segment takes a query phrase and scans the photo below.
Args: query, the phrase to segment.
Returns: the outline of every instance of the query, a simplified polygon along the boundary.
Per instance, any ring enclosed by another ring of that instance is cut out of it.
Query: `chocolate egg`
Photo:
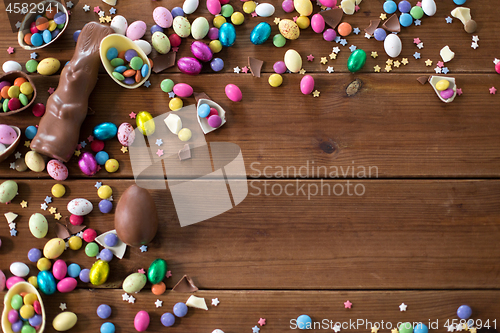
[[[158,217],[155,203],[148,191],[134,184],[127,189],[122,195],[116,207],[115,218],[115,227],[117,235],[122,241],[131,246],[139,246],[147,244],[153,239],[156,234],[158,226]]]
[[[82,172],[88,176],[92,176],[96,174],[98,170],[98,167],[97,162],[95,158],[92,154],[88,152],[84,152],[80,158],[78,164]]]
[[[108,277],[109,273],[109,263],[103,260],[97,260],[92,266],[90,270],[89,275],[90,282],[94,285],[98,286],[104,284],[106,281]]]
[[[188,57],[182,57],[177,61],[177,65],[180,71],[186,74],[192,75],[196,75],[200,73],[202,69],[202,65],[201,64],[196,58]]]
[[[153,284],[157,284],[161,282],[165,276],[167,271],[167,266],[168,268],[166,261],[162,259],[155,259],[151,264],[148,270],[147,275],[149,281]]]

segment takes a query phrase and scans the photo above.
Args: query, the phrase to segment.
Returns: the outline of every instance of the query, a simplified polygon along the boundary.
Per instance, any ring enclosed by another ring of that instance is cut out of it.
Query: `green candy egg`
[[[123,285],[122,287],[125,292],[130,293],[135,293],[140,291],[145,285],[147,281],[146,275],[145,274],[137,273],[132,273],[124,280]]]
[[[399,327],[399,333],[413,333],[413,328],[412,323],[408,322],[404,323],[402,323]]]
[[[118,80],[121,81],[123,81],[125,79],[123,75],[121,73],[117,72],[112,72],[113,77]]]
[[[283,35],[279,34],[276,34],[273,38],[273,42],[274,46],[279,47],[283,47],[286,43],[286,39]]]
[[[21,331],[21,333],[36,333],[36,332],[35,328],[31,326],[27,323],[25,323],[22,328]]]
[[[91,242],[87,244],[85,248],[85,252],[88,257],[94,257],[99,253],[99,249],[98,245],[94,242]]]
[[[354,73],[358,71],[365,65],[367,56],[365,51],[361,49],[358,49],[351,53],[351,54],[348,59],[347,63],[347,67],[349,71]]]
[[[2,107],[4,112],[8,112],[9,110],[8,105],[9,99],[5,99],[3,102],[3,103]]]
[[[170,79],[164,79],[161,83],[160,87],[163,92],[167,93],[172,91],[174,84],[174,82]]]
[[[161,282],[165,276],[167,271],[167,264],[165,260],[161,259],[155,259],[151,264],[148,270],[147,275],[149,281],[153,284],[157,284]]]
[[[226,4],[221,7],[221,15],[225,17],[225,18],[229,18],[233,13],[234,11],[233,7],[229,4]]]
[[[11,299],[11,307],[16,310],[19,310],[23,304],[23,299],[20,295],[16,294]]]
[[[29,73],[33,73],[37,71],[38,63],[38,61],[31,59],[32,60],[28,60],[25,65],[26,69]]]
[[[14,198],[17,194],[18,190],[18,186],[16,182],[12,180],[8,180],[0,184],[0,203],[4,204],[14,199]]]
[[[143,65],[144,64],[142,59],[140,57],[136,56],[137,57],[133,57],[130,62],[130,67],[135,70],[140,70]]]
[[[28,97],[25,95],[21,93],[18,97],[22,105],[25,106],[29,103]]]

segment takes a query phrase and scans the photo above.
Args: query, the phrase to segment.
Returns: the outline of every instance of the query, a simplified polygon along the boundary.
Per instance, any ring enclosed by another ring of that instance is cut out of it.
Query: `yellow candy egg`
[[[110,173],[112,173],[116,172],[119,168],[119,162],[115,159],[110,159],[106,161],[105,166],[105,170]]]
[[[297,24],[300,29],[307,29],[310,25],[310,19],[306,16],[299,16],[296,21],[295,23]]]
[[[219,53],[222,49],[222,45],[220,41],[218,40],[213,40],[209,43],[209,47],[213,53]]]
[[[65,311],[60,313],[54,318],[52,323],[53,327],[56,331],[65,331],[69,330],[75,326],[77,322],[78,319],[75,313],[69,311]]]
[[[20,88],[20,92],[27,96],[33,93],[33,91],[34,91],[32,86],[29,82],[25,82],[21,84]]]
[[[297,12],[301,15],[304,16],[308,16],[312,14],[313,8],[312,2],[309,0],[294,0],[294,7]]]
[[[52,264],[51,263],[49,259],[45,258],[40,258],[37,262],[37,267],[39,271],[45,271],[50,269]]]
[[[37,298],[36,294],[32,293],[29,293],[25,295],[23,299],[24,303],[25,304],[29,305],[33,305]],[[23,316],[23,318],[27,318],[25,317]]]
[[[48,30],[52,32],[53,31],[57,28],[57,25],[54,20],[50,20],[49,23],[49,25]]]
[[[248,14],[250,14],[255,11],[256,5],[254,1],[245,1],[243,5],[243,11]]]
[[[43,255],[48,259],[53,259],[57,258],[64,252],[65,248],[65,242],[63,239],[59,238],[53,238],[46,243],[43,250]]]
[[[18,98],[20,93],[20,87],[18,86],[12,85],[8,90],[8,96],[11,98]]]
[[[269,78],[268,80],[269,84],[273,87],[278,87],[282,84],[283,80],[282,76],[279,74],[272,74]]]
[[[183,102],[181,98],[175,97],[176,98],[172,98],[169,103],[169,107],[172,111],[176,111],[180,110],[183,106]]]
[[[28,282],[36,288],[38,288],[37,279],[37,277],[36,276],[32,276],[28,278]]]
[[[98,194],[99,198],[103,199],[107,199],[107,198],[111,197],[112,193],[112,191],[111,187],[107,185],[102,185],[104,186],[100,186],[98,190]]]
[[[244,21],[244,15],[240,12],[234,12],[231,16],[231,22],[235,25],[241,25]]]
[[[292,20],[286,19],[282,19],[279,23],[279,30],[282,35],[286,38],[290,40],[294,40],[298,38],[300,34],[300,30],[298,25]]]
[[[34,309],[33,305],[29,305],[25,304],[20,309],[20,314],[22,318],[28,319],[34,316]]]
[[[192,134],[191,130],[187,128],[184,128],[179,131],[178,136],[181,141],[187,141],[191,139],[192,135]]]
[[[136,116],[136,122],[137,126],[142,134],[147,136],[152,135],[155,131],[155,125],[154,120],[152,116],[149,112],[145,111],[140,111]]]
[[[213,20],[213,26],[219,29],[225,22],[226,24],[226,19],[225,17],[221,15],[217,15]]]
[[[441,91],[445,90],[449,88],[450,82],[447,80],[443,79],[439,81],[438,81],[436,85],[436,89],[440,91]]]
[[[80,237],[76,236],[71,236],[68,241],[69,247],[71,250],[79,250],[82,246],[82,240]]]
[[[57,198],[59,198],[63,197],[65,193],[65,189],[64,185],[60,184],[56,184],[52,187],[51,191],[52,195]]]
[[[37,69],[38,73],[42,75],[46,75],[46,76],[55,74],[59,69],[61,64],[60,65],[60,61],[54,58],[45,58],[38,64]]]
[[[96,286],[101,285],[105,283],[109,274],[109,266],[108,262],[101,260],[97,260],[92,266],[89,273],[89,278],[91,283]]]

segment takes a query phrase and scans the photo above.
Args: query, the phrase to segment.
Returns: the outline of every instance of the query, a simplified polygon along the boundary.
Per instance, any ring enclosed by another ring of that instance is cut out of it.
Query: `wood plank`
[[[301,37],[294,41],[288,41],[284,48],[280,49],[275,48],[270,40],[263,45],[255,46],[249,40],[250,32],[257,23],[264,21],[272,25],[272,36],[280,32],[273,22],[275,17],[292,19],[297,13],[285,13],[281,8],[281,1],[268,1],[276,6],[276,14],[269,18],[253,18],[246,13],[244,24],[236,27],[237,41],[233,47],[225,49],[217,55],[225,61],[224,73],[232,73],[234,67],[247,65],[247,57],[252,56],[265,61],[263,71],[272,73],[272,67],[275,62],[283,59],[283,55],[288,48],[293,48],[300,52],[304,60],[304,68],[309,72],[325,72],[328,65],[333,66],[336,72],[347,72],[346,61],[350,53],[349,46],[355,45],[369,53],[376,50],[380,56],[376,59],[369,57],[363,71],[372,72],[376,63],[384,69],[386,58],[382,42],[365,38],[363,29],[369,25],[371,20],[377,19],[383,11],[382,6],[383,1],[366,1],[360,5],[361,11],[351,16],[344,15],[344,21],[361,29],[361,34],[348,36],[346,46],[332,42],[323,41],[322,35],[314,33],[311,28],[301,31]],[[472,17],[478,24],[476,35],[480,36],[479,48],[475,50],[471,48],[471,35],[465,32],[459,19],[454,19],[452,24],[446,24],[445,19],[456,6],[453,2],[438,2],[438,11],[434,17],[423,17],[421,26],[413,26],[406,28],[399,34],[403,44],[403,51],[398,59],[405,57],[411,61],[408,65],[393,69],[396,73],[434,73],[433,69],[440,59],[439,50],[447,44],[456,53],[456,57],[448,66],[451,73],[477,72],[494,73],[493,59],[499,55],[495,53],[496,31],[500,30],[500,23],[497,19],[497,11],[494,3],[468,3],[464,6],[470,6]],[[80,29],[89,21],[98,21],[98,16],[91,11],[86,14],[82,9],[84,2],[80,2],[73,8],[69,26],[64,35],[48,48],[39,51],[39,59],[55,55],[63,64],[72,57],[75,43],[72,38],[74,32]],[[144,20],[150,28],[154,23],[151,14],[155,7],[162,5],[171,9],[176,6],[182,6],[183,1],[175,0],[165,4],[150,2],[139,3],[125,2],[116,4],[117,14],[124,15],[129,21]],[[11,30],[4,4],[2,4],[2,18],[0,26],[0,35],[7,37],[0,40],[0,49],[5,50],[11,46],[16,47],[16,52],[13,56],[3,52],[0,55],[0,62],[10,59],[26,63],[30,53],[17,45],[17,36]],[[209,14],[203,1],[195,14],[187,16],[191,22],[198,16],[205,16],[212,26],[213,15]],[[320,58],[329,55],[335,46],[339,46],[342,50],[336,60],[331,60],[326,66],[319,63]],[[188,46],[193,39],[189,38],[180,47],[178,57],[191,56]],[[425,47],[419,51],[412,40],[418,37],[423,41]],[[429,58],[435,62],[433,67],[426,67],[424,61]],[[312,62],[307,62],[305,57],[311,53],[317,58]],[[242,11],[242,2],[232,3],[236,10]],[[421,59],[415,60],[412,55],[417,51],[421,53]],[[145,39],[151,42],[151,35],[148,28]],[[101,8],[107,12],[111,6],[100,4]],[[207,65],[204,72],[211,73],[211,69]],[[314,12],[319,12],[320,8],[315,5]],[[172,29],[168,29],[168,34],[174,33]],[[176,67],[168,72],[177,72]]]
[[[192,275],[201,289],[441,289],[453,288],[468,289],[498,288],[500,248],[496,246],[499,235],[498,221],[500,212],[497,202],[500,191],[500,181],[422,180],[372,180],[338,181],[250,180],[248,197],[235,208],[209,220],[187,227],[180,227],[170,194],[167,190],[151,191],[159,212],[160,226],[157,236],[144,254],[137,248],[128,249],[124,260],[111,262],[112,271],[106,287],[118,287],[127,275],[149,265],[156,258],[165,258],[174,275],[167,283],[170,288],[185,274]],[[42,248],[47,240],[54,235],[54,217],[39,208],[55,182],[43,180],[19,180],[19,194],[9,206],[0,208],[2,213],[10,210],[18,214],[18,237],[10,237],[7,223],[0,223],[3,256],[0,257],[0,266],[5,272],[11,262],[17,260],[27,262],[26,255],[31,247]],[[93,181],[85,180],[64,181],[68,195],[51,203],[64,216],[69,216],[65,206],[70,199],[81,197],[91,200],[96,208],[85,220],[85,224],[101,233],[113,229],[113,214],[101,214],[96,207],[99,201]],[[49,236],[44,239],[34,239],[28,229],[29,216],[35,212],[43,213],[49,221]],[[66,251],[62,258],[68,262],[76,262],[89,269],[94,260],[85,256],[83,249],[79,251]],[[133,182],[125,180],[104,180],[112,187],[115,205],[121,194]],[[19,204],[23,199],[29,202],[28,208],[22,210]],[[327,186],[338,194],[344,189],[343,195],[327,194]],[[288,191],[276,196],[280,189]]]
[[[450,104],[441,103],[429,85],[421,86],[416,80],[417,75],[397,75],[383,76],[371,74],[350,75],[346,74],[327,75],[314,73],[317,88],[321,91],[320,99],[302,95],[299,91],[300,75],[285,75],[283,88],[271,89],[267,83],[268,74],[259,79],[246,76],[222,75],[224,82],[231,82],[240,86],[244,96],[243,102],[235,103],[228,100],[221,85],[209,85],[212,76],[158,75],[151,79],[152,87],[126,92],[106,76],[101,76],[89,102],[96,115],[88,116],[81,131],[80,140],[85,141],[95,125],[108,121],[116,123],[129,122],[135,126],[135,121],[128,116],[130,112],[149,111],[155,117],[168,112],[168,96],[160,90],[159,85],[162,79],[170,77],[176,82],[190,83],[196,91],[204,91],[228,111],[228,123],[218,130],[206,135],[207,142],[231,142],[241,146],[248,177],[263,177],[264,168],[293,167],[297,169],[308,164],[325,167],[347,168],[353,166],[378,167],[378,177],[499,177],[500,167],[500,120],[496,115],[497,97],[488,93],[488,86],[500,86],[500,76],[468,75],[456,75],[457,83],[465,93]],[[121,145],[114,139],[106,143],[106,151],[121,163],[120,170],[114,175],[103,170],[98,173],[99,178],[132,178],[129,157],[120,151]],[[26,128],[39,122],[28,110],[23,113],[0,119],[1,122]],[[49,177],[46,173],[36,174],[32,172],[20,173],[7,168],[16,159],[12,156],[0,165],[0,177]],[[44,102],[48,96],[47,89],[57,85],[57,77],[45,78],[36,77],[36,82],[41,92],[39,101]],[[364,82],[361,89],[355,96],[347,97],[344,89],[355,77]],[[69,164],[71,177],[85,177],[77,167],[77,158],[73,157]],[[318,175],[308,177],[329,177],[328,173],[321,168]],[[194,104],[194,97],[184,99],[184,105]],[[19,150],[23,154],[29,150],[21,144]],[[83,151],[91,151],[88,145]]]
[[[320,328],[319,324],[332,325],[329,321],[345,325],[341,332],[370,332],[372,324],[384,322],[384,326],[378,332],[389,332],[389,323],[394,327],[399,322],[421,322],[429,326],[429,321],[435,325],[431,331],[446,332],[445,322],[459,321],[456,315],[457,308],[463,304],[467,304],[473,308],[473,318],[478,324],[489,319],[489,325],[498,325],[498,314],[500,309],[499,290],[477,291],[312,291],[203,291],[194,293],[199,297],[204,297],[208,305],[209,311],[190,308],[187,315],[182,318],[176,318],[176,324],[167,330],[174,332],[210,332],[217,328],[222,329],[225,333],[248,332],[256,325],[260,318],[266,318],[266,325],[260,328],[262,332],[282,332],[290,330],[295,325],[289,321],[307,313],[317,324],[315,331],[331,330],[330,326]],[[53,332],[51,322],[55,315],[60,313],[59,306],[61,302],[66,302],[69,311],[74,311],[78,316],[78,321],[72,332],[98,331],[100,326],[106,321],[112,322],[120,332],[136,332],[133,326],[133,320],[137,312],[143,310],[149,312],[151,322],[148,331],[153,332],[166,330],[160,323],[161,314],[172,311],[173,305],[178,302],[185,302],[190,295],[185,293],[168,292],[158,297],[146,290],[134,295],[136,303],[131,305],[121,299],[122,290],[78,290],[68,294],[57,293],[43,298],[47,309],[48,327],[47,332]],[[98,306],[104,303],[112,306],[112,316],[106,320],[99,319],[95,312]],[[408,305],[407,312],[400,312],[398,306],[403,302]],[[212,298],[219,298],[220,304],[216,307],[210,305]],[[154,304],[157,298],[163,301],[163,307],[157,309]],[[353,303],[352,309],[345,309],[343,303],[347,300]]]

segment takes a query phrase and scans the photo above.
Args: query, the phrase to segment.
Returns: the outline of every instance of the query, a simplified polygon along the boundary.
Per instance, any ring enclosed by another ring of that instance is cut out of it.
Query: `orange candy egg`
[[[124,71],[122,75],[125,77],[131,77],[136,75],[136,71],[132,69],[127,69],[129,70]]]
[[[125,61],[125,55],[124,57],[126,50],[119,52],[117,57]]]
[[[139,83],[142,79],[141,71],[139,70],[136,71],[135,79],[136,83]]]
[[[149,57],[148,59],[150,64],[150,68],[153,68],[153,62]]]
[[[349,23],[345,22],[342,22],[338,27],[338,33],[342,36],[348,36],[352,31],[352,27]]]
[[[48,29],[49,25],[48,19],[44,17],[41,17],[36,20],[36,27],[39,31],[43,31]]]
[[[46,10],[45,16],[50,20],[52,20],[57,12],[56,10],[57,9],[53,7],[55,6],[52,6]]]
[[[26,79],[22,77],[19,77],[15,79],[14,84],[16,86],[20,87],[22,83],[27,82],[27,80]]]
[[[1,97],[7,99],[9,99],[10,98],[8,94],[8,89],[9,91],[10,86],[5,86],[1,89],[0,93]]]
[[[26,34],[25,34],[23,39],[26,44],[31,46],[32,45],[31,43],[31,39],[32,33],[28,33]]]
[[[164,282],[159,282],[161,283],[155,284],[152,287],[152,292],[153,294],[158,296],[163,294],[166,290],[166,286],[165,286]]]

